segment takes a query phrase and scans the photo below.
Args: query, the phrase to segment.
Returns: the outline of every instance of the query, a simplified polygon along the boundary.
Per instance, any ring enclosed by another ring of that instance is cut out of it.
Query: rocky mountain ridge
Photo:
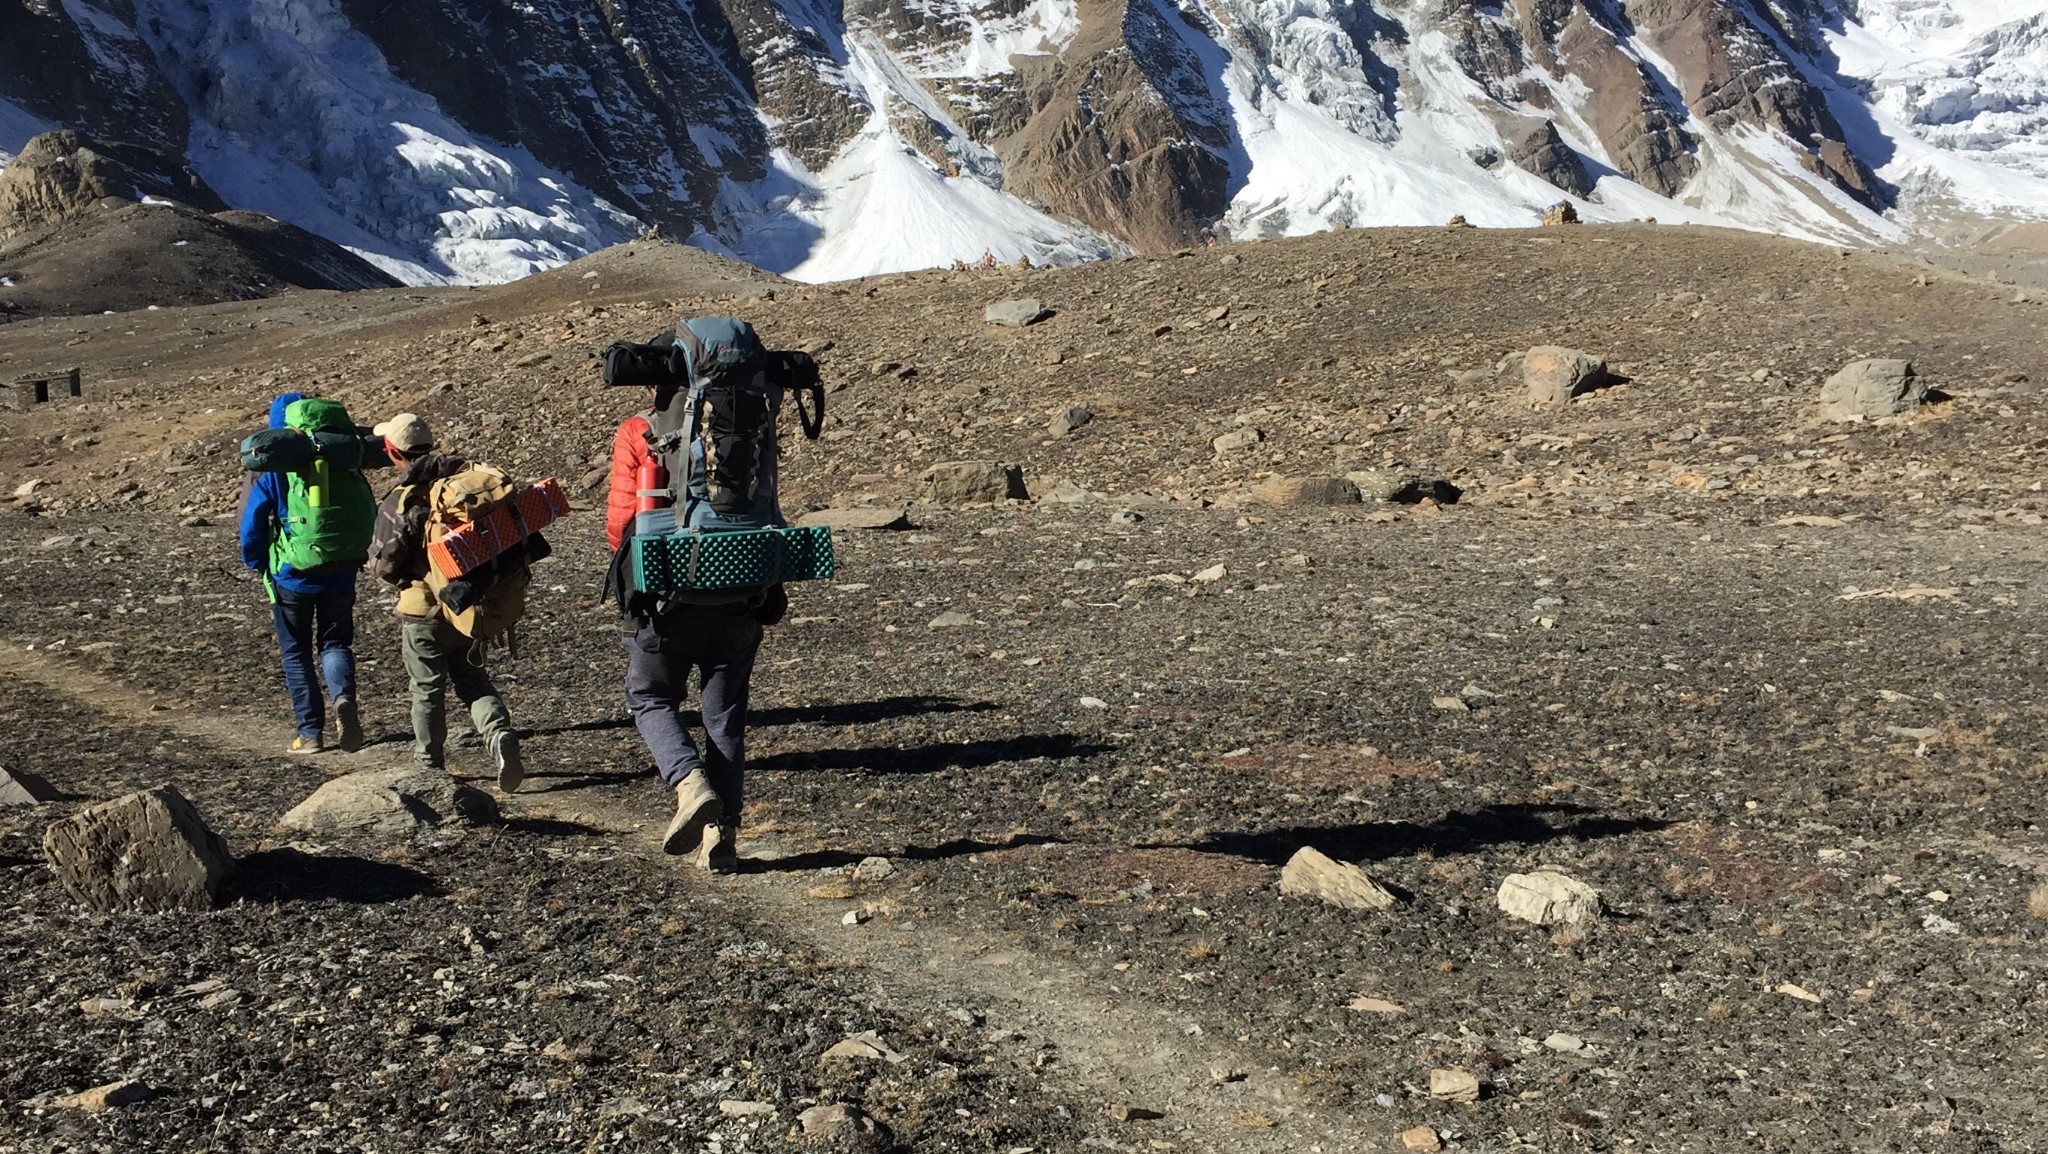
[[[921,4],[752,0],[630,6],[562,0],[508,6],[450,0],[395,6],[360,0],[19,0],[0,8],[0,153],[58,124],[180,153],[227,201],[271,214],[344,244],[407,283],[504,281],[654,229],[803,280],[825,280],[989,258],[1055,263],[1198,242],[1385,224],[1526,225],[1566,198],[1585,219],[1714,222],[1839,242],[1900,241],[1932,214],[2028,215],[2048,200],[2048,98],[2039,64],[2048,50],[2048,0],[1514,0],[950,0]]]

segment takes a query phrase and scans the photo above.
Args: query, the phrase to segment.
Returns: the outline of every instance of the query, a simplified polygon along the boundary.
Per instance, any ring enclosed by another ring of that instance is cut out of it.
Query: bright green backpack
[[[283,523],[269,553],[273,573],[288,565],[296,572],[312,575],[365,565],[377,515],[375,498],[360,470],[333,467],[324,459],[316,459],[308,468],[284,474],[286,490]],[[318,433],[356,433],[356,426],[340,402],[326,398],[304,398],[286,406],[284,425],[310,435]]]

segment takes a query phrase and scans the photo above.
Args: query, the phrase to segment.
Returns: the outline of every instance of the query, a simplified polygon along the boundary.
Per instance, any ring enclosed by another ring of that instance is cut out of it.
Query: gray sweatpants
[[[637,629],[623,640],[629,656],[625,697],[636,726],[654,758],[659,776],[671,787],[681,784],[690,773],[700,771],[721,800],[726,824],[737,824],[743,803],[744,744],[751,674],[764,630],[745,606],[680,606],[657,618],[636,620]],[[686,699],[693,670],[701,679],[701,710],[707,745],[701,756],[677,710]]]

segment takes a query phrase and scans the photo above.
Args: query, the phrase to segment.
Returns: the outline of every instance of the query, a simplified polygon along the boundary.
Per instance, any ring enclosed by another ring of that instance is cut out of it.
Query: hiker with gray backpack
[[[751,677],[765,627],[779,622],[788,605],[784,582],[831,576],[830,532],[787,527],[779,504],[777,424],[786,393],[794,395],[803,433],[814,440],[822,428],[823,396],[815,362],[804,353],[768,351],[745,320],[698,316],[645,344],[614,343],[603,354],[604,384],[645,389],[649,408],[621,423],[614,440],[606,534],[614,552],[606,586],[625,619],[626,704],[663,782],[674,791],[677,808],[661,839],[666,854],[692,854],[707,873],[736,871]],[[700,753],[679,712],[694,674],[699,680],[704,746]]]

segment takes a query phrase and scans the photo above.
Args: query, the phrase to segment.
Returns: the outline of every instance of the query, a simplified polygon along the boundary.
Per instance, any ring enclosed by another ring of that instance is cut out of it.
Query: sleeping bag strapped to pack
[[[814,394],[813,411],[823,414],[815,364],[807,354],[767,352],[746,320],[702,316],[678,324],[673,342],[687,370],[679,381],[658,388],[649,420],[651,449],[667,479],[667,488],[642,492],[651,508],[635,516],[634,534],[621,560],[630,575],[619,587],[695,603],[758,601],[773,584],[830,575],[830,533],[787,528],[779,502],[777,424],[785,391],[796,391],[805,434],[816,437],[818,423],[803,408],[803,395]]]
[[[297,573],[309,575],[362,566],[366,561],[376,516],[376,501],[361,470],[317,457],[301,469],[285,473],[284,519],[269,548],[272,572],[288,565]],[[322,435],[355,437],[357,429],[341,402],[326,398],[302,398],[285,407],[284,426],[317,441]]]

